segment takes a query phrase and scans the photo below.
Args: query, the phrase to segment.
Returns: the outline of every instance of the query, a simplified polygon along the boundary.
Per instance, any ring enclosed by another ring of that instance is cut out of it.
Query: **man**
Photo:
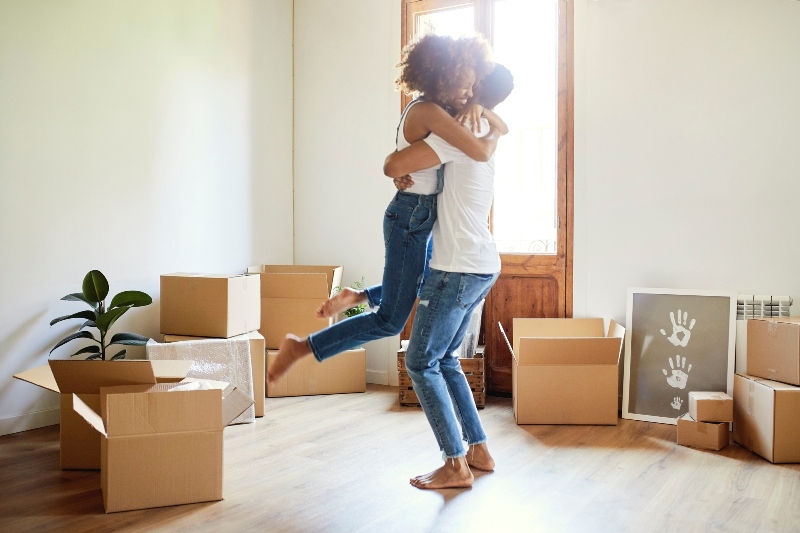
[[[469,487],[475,480],[470,468],[492,471],[495,463],[488,450],[486,438],[471,391],[454,352],[461,344],[473,310],[486,296],[499,275],[500,258],[487,224],[493,196],[494,161],[480,162],[471,159],[436,135],[431,136],[389,156],[383,170],[401,190],[409,185],[410,180],[404,177],[411,172],[443,163],[445,167],[444,189],[438,198],[439,215],[432,232],[433,250],[430,262],[430,274],[421,292],[406,358],[406,366],[418,397],[445,459],[445,464],[432,472],[411,479],[411,484],[422,489]],[[505,99],[513,88],[513,77],[505,67],[498,65],[475,89],[474,100],[490,110]],[[473,119],[472,127],[485,135],[489,130],[487,119],[481,117],[478,129]],[[461,436],[469,446],[465,450]],[[458,116],[475,114],[468,111]],[[481,108],[472,104],[469,109]]]

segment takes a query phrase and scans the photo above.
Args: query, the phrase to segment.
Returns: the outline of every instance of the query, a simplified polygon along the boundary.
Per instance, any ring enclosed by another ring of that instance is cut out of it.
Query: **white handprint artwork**
[[[695,325],[696,320],[692,319],[688,326],[688,330],[686,327],[688,319],[688,312],[683,312],[678,308],[677,315],[677,320],[674,313],[670,311],[670,317],[672,324],[673,331],[671,336],[666,339],[675,346],[686,347],[691,337],[691,331]],[[666,330],[662,329],[660,331],[662,335],[667,335]]]
[[[692,368],[691,364],[686,367],[686,358],[676,354],[674,365],[672,358],[667,359],[672,370],[671,376],[666,369],[662,369],[663,374],[667,377],[668,384],[674,388],[684,389],[687,385],[688,375]],[[684,367],[687,371],[684,372]]]
[[[680,410],[681,406],[683,402],[681,398],[678,396],[676,396],[671,404],[672,407],[676,410]]]

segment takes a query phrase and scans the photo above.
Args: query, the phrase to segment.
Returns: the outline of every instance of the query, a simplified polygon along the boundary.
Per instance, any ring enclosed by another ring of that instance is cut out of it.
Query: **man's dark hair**
[[[507,67],[497,63],[491,73],[484,78],[476,88],[477,96],[477,101],[487,109],[492,109],[505,100],[510,94],[514,87],[514,81],[513,76]]]

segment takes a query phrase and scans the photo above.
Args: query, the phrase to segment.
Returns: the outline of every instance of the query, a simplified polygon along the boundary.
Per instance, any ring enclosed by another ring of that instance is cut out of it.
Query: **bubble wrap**
[[[234,387],[252,399],[254,395],[250,354],[250,344],[247,338],[215,339],[184,341],[169,343],[158,343],[152,340],[146,346],[147,360],[189,360],[194,361],[186,377],[214,380],[230,383],[226,393]],[[232,422],[232,424],[255,422],[255,411],[252,405]]]

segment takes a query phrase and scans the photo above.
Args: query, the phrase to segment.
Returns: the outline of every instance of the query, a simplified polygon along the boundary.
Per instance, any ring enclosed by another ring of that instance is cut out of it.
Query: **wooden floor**
[[[0,437],[0,531],[129,531],[416,532],[657,531],[718,531],[747,532],[800,531],[800,465],[773,465],[733,444],[719,453],[699,451],[675,445],[675,426],[625,421],[614,427],[566,426],[516,426],[508,399],[487,398],[487,407],[481,413],[498,466],[494,473],[479,475],[471,490],[422,491],[409,486],[408,478],[439,466],[440,458],[436,443],[420,409],[399,407],[395,388],[371,386],[366,394],[267,399],[267,415],[255,424],[230,427],[225,430],[225,480],[224,501],[104,515],[98,472],[60,471],[58,465],[58,426]]]

